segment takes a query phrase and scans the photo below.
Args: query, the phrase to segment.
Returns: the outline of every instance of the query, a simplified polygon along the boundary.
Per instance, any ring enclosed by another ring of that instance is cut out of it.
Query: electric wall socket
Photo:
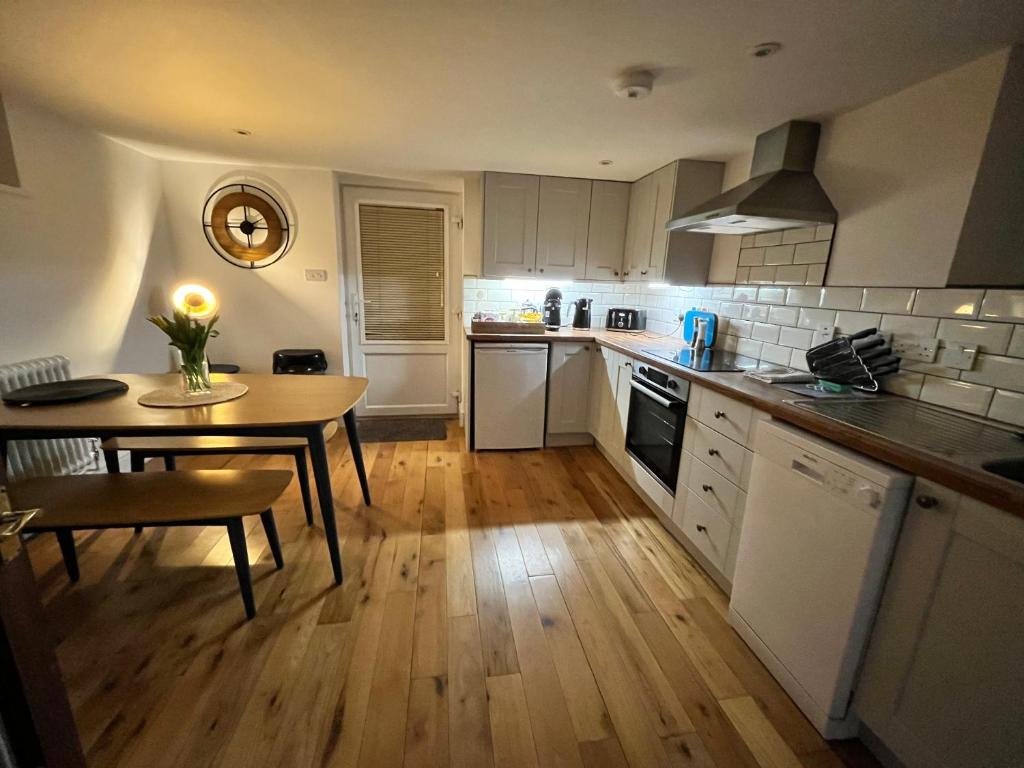
[[[935,362],[938,351],[938,339],[926,337],[900,335],[892,338],[892,352],[904,359],[930,363]]]
[[[961,344],[950,342],[946,342],[940,349],[936,359],[936,364],[949,368],[964,370],[971,370],[975,362],[977,351],[977,347],[967,347]]]
[[[327,270],[321,269],[305,269],[304,272],[306,281],[317,282],[327,282]]]

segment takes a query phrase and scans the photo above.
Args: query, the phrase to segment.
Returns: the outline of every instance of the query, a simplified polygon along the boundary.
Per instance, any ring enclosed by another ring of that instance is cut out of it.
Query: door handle
[[[630,381],[630,386],[635,390],[648,397],[664,407],[671,409],[679,405],[679,403],[675,403],[653,392],[644,386],[633,381]]]
[[[696,526],[696,530],[701,533],[707,533],[707,527],[703,525],[697,524]]]

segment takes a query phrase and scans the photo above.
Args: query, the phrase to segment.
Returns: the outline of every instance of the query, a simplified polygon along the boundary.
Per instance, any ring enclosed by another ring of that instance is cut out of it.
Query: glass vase
[[[183,362],[180,367],[182,393],[188,395],[200,395],[208,393],[212,390],[209,374],[209,364],[205,359],[199,362]]]

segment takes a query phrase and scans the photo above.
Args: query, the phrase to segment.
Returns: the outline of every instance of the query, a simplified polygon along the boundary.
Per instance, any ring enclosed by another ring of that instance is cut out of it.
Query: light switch
[[[305,280],[313,282],[323,282],[327,281],[327,270],[321,269],[305,269]]]

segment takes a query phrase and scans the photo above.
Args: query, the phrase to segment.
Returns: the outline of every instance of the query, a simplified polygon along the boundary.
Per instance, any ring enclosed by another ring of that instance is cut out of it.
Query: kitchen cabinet
[[[630,183],[594,180],[592,184],[586,257],[585,276],[586,280],[621,280],[631,187]]]
[[[634,182],[631,192],[624,264],[624,278],[631,281],[668,281],[678,284],[706,284],[714,238],[705,235],[666,231],[665,224],[701,202],[718,194],[722,185],[723,164],[703,161],[677,160]]]
[[[1024,654],[1024,520],[960,495],[932,482],[918,479],[903,525],[853,705],[862,721],[907,768],[965,768],[970,765],[997,768],[1024,765],[1024,667],[1019,663]]]
[[[550,278],[581,279],[585,276],[589,225],[591,210],[591,181],[586,179],[545,177],[539,179],[539,206],[537,230],[536,269],[538,274]]]
[[[591,370],[591,349],[593,345],[589,343],[557,342],[551,344],[549,359],[547,425],[548,435],[584,434],[588,432]]]
[[[531,175],[499,173],[488,172],[485,176],[484,197],[483,274],[490,277],[529,276],[534,274],[536,268],[540,177]]]
[[[698,558],[723,589],[730,590],[745,506],[757,426],[768,415],[750,406],[699,385],[691,384],[684,435],[683,451],[671,518],[687,549]]]
[[[589,429],[599,444],[610,454],[613,449],[613,426],[617,413],[615,401],[619,363],[622,356],[610,349],[596,345],[592,360],[591,377]]]

